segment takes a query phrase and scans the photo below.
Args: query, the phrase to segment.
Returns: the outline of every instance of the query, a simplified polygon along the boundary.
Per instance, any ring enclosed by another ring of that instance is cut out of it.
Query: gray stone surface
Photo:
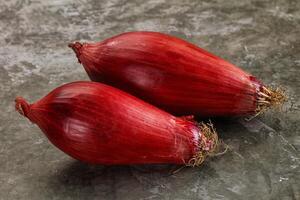
[[[300,199],[299,157],[300,139],[299,130],[300,114],[299,110],[300,84],[299,78],[300,70],[300,2],[296,0],[253,0],[249,1],[233,0],[178,0],[174,1],[160,0],[141,1],[135,0],[78,0],[74,1],[68,0],[33,0],[11,1],[0,0],[0,137],[0,199]],[[180,37],[207,49],[252,73],[268,84],[284,85],[291,98],[281,112],[269,112],[249,122],[238,119],[215,119],[219,134],[232,149],[222,157],[212,159],[199,168],[187,168],[172,176],[165,173],[173,167],[129,166],[105,167],[88,165],[74,160],[53,147],[39,129],[14,111],[14,97],[20,95],[33,102],[46,94],[54,88],[64,83],[77,80],[88,80],[84,70],[77,62],[73,53],[67,46],[68,42],[76,40],[89,41],[98,41],[119,33],[134,30],[148,30],[164,32]]]

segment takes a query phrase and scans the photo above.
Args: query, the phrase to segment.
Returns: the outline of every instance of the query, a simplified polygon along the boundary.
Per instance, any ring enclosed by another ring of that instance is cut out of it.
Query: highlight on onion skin
[[[32,104],[27,103],[25,99],[21,97],[17,97],[15,107],[18,112],[32,122],[38,125],[39,127],[53,144],[62,151],[76,159],[89,163],[109,165],[130,164],[150,164],[163,163],[184,164],[190,166],[198,166],[216,149],[218,142],[217,134],[211,124],[197,123],[193,120],[191,116],[181,117],[176,117],[118,89],[99,83],[97,82],[77,82],[69,83],[55,89],[43,98]]]
[[[257,115],[272,107],[281,105],[286,99],[283,90],[268,87],[251,75],[232,64],[192,44],[178,38],[164,34],[155,32],[131,32],[118,35],[100,42],[92,43],[83,43],[77,42],[69,44],[76,54],[79,62],[83,65],[91,80],[105,83],[121,89],[141,98],[146,101],[174,114],[181,115],[191,114],[203,116],[224,116],[247,115]]]

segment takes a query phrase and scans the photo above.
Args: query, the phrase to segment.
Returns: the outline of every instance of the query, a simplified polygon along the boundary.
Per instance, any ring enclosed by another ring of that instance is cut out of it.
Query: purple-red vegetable
[[[73,82],[57,88],[51,92],[46,96],[33,104],[29,104],[21,97],[16,97],[16,110],[32,122],[38,125],[43,132],[54,145],[67,154],[79,160],[91,163],[104,164],[132,164],[165,163],[185,164],[194,166],[200,164],[210,152],[214,150],[217,144],[217,136],[212,126],[203,124],[197,124],[190,116],[186,117],[176,117],[126,93],[110,86],[94,82]]]
[[[283,92],[279,89],[272,89],[266,86],[251,75],[230,63],[192,44],[180,39],[165,34],[153,32],[129,32],[95,43],[82,43],[76,42],[69,45],[75,52],[79,62],[83,65],[91,80],[105,83],[121,89],[141,98],[157,106],[175,114],[193,114],[205,116],[221,116],[258,114],[272,106],[281,104],[285,99]]]

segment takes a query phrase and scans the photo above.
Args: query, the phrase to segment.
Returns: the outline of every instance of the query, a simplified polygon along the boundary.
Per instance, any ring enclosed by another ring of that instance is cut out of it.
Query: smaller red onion
[[[16,110],[21,114],[40,127],[40,128],[54,145],[67,154],[79,160],[91,163],[102,164],[144,164],[165,163],[184,164],[193,166],[200,165],[204,160],[208,154],[216,149],[218,138],[211,124],[207,125],[202,123],[198,124],[194,121],[192,116],[182,117],[176,117],[118,89],[103,84],[92,82],[73,82],[57,88],[51,92],[46,96],[33,104],[29,104],[21,97],[16,97]]]

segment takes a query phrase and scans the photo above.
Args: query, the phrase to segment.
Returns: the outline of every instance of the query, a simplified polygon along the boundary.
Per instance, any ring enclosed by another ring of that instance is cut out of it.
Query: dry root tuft
[[[211,157],[223,154],[227,151],[227,148],[224,152],[220,153],[215,153],[219,151],[219,147],[222,142],[219,141],[217,133],[211,122],[207,123],[209,124],[201,123],[199,125],[200,129],[201,133],[200,132],[201,138],[198,151],[186,164],[186,166],[192,166],[190,167],[200,166],[209,155]]]
[[[258,102],[255,116],[256,116],[264,112],[271,107],[280,108],[287,99],[287,97],[285,93],[285,90],[281,88],[268,88],[263,86],[261,90],[258,94]]]

